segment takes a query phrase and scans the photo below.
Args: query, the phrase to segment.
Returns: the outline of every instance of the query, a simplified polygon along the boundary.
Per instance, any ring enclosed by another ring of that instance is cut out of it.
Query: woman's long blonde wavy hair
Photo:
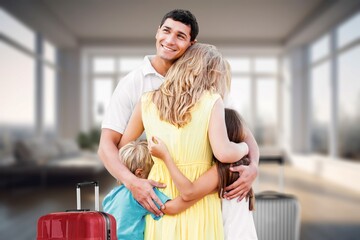
[[[177,60],[168,71],[165,77],[165,80],[158,90],[154,91],[151,99],[159,111],[160,119],[168,122],[179,128],[184,126],[191,121],[191,110],[205,92],[218,93],[223,97],[226,91],[226,84],[228,76],[226,73],[226,62],[216,47],[212,45],[196,43],[189,48],[182,57]]]

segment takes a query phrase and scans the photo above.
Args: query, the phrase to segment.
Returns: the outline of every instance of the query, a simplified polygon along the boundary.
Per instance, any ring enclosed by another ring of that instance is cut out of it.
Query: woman
[[[226,62],[214,46],[197,43],[190,47],[182,57],[175,62],[166,75],[165,81],[158,90],[144,94],[141,100],[137,105],[121,140],[120,147],[140,136],[144,128],[149,142],[151,136],[156,136],[163,140],[167,146],[170,153],[179,169],[190,181],[194,181],[211,168],[213,154],[220,162],[235,162],[248,153],[248,148],[245,142],[236,144],[228,140],[224,117],[224,107],[222,99],[226,91]],[[221,214],[221,201],[215,192],[201,199],[191,207],[177,215],[171,216],[165,215],[161,220],[156,222],[147,216],[146,221],[145,239],[193,239],[220,240],[224,238]],[[171,198],[175,198],[179,193],[163,161],[154,158],[154,165],[148,178],[156,181],[165,183],[167,187],[161,191]]]
[[[180,197],[187,200],[186,202],[176,199],[166,203],[166,209],[162,210],[167,214],[175,214],[187,208],[192,201],[208,194],[216,189],[222,202],[222,212],[225,240],[241,239],[248,240],[258,240],[252,213],[255,199],[253,190],[251,189],[245,198],[239,202],[237,199],[228,200],[223,197],[224,189],[235,181],[239,177],[239,173],[235,172],[234,173],[229,170],[230,166],[239,165],[249,165],[250,161],[247,156],[234,163],[223,163],[214,158],[215,165],[195,181],[191,182],[179,171],[165,145],[160,138],[153,136],[148,146],[151,155],[163,160],[169,171],[176,186],[180,193]],[[230,141],[238,142],[244,141],[246,137],[245,126],[241,117],[236,110],[230,109],[225,109],[225,118],[228,136]],[[170,202],[176,201],[176,204]],[[173,207],[175,204],[176,208]]]

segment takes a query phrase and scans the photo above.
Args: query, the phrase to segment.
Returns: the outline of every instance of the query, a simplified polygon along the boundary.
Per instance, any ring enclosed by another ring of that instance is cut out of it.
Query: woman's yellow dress
[[[220,97],[220,95],[207,92],[203,95],[193,108],[191,112],[192,119],[185,127],[179,128],[159,119],[158,110],[151,100],[151,94],[147,93],[142,98],[142,118],[148,141],[151,136],[156,136],[164,141],[176,164],[180,170],[190,181],[194,181],[210,168],[212,164],[212,152],[208,136],[208,126],[212,109],[215,103]],[[149,214],[146,218],[145,240],[220,240],[224,238],[221,210],[221,201],[216,192],[206,196],[191,207],[177,215],[173,216],[164,215],[160,220],[156,221]],[[165,165],[161,160],[154,158],[154,164],[148,178],[160,182],[164,183],[168,186],[161,190],[172,199],[178,196],[179,192],[175,186],[169,173]]]

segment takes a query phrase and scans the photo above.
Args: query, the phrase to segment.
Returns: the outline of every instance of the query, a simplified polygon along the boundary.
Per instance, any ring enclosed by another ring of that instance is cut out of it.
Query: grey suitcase
[[[253,213],[254,221],[258,237],[259,240],[299,240],[300,236],[300,205],[298,200],[295,196],[287,194],[271,191],[267,191],[256,194],[255,210]]]

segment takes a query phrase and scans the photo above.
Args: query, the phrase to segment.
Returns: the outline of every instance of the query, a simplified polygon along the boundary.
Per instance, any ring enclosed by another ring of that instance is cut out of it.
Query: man
[[[120,141],[136,103],[140,100],[142,93],[157,89],[162,83],[165,75],[167,71],[176,60],[183,55],[187,48],[196,43],[196,38],[199,30],[196,18],[192,13],[186,10],[180,10],[176,9],[166,14],[162,20],[156,34],[156,49],[157,51],[155,56],[146,56],[142,66],[132,71],[120,81],[113,95],[102,126],[102,130],[98,153],[106,168],[110,174],[123,183],[132,193],[135,199],[146,209],[158,216],[163,214],[155,205],[154,201],[161,206],[163,205],[153,190],[153,187],[165,187],[163,184],[147,179],[138,178],[129,171],[118,159],[118,144]],[[257,174],[258,154],[257,145],[252,135],[250,135],[248,142],[252,164],[243,168],[233,169],[236,171],[242,172],[242,176],[234,185],[227,189],[229,191],[227,197],[233,198],[239,196],[243,198],[251,188],[251,185]]]

